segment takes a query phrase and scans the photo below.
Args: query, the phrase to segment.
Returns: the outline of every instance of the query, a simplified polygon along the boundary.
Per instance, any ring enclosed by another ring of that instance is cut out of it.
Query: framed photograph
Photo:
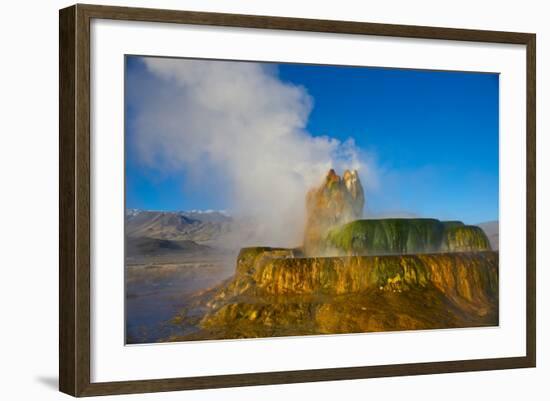
[[[86,5],[76,5],[60,11],[60,390],[74,396],[84,396],[534,367],[536,359],[535,268],[535,34]]]

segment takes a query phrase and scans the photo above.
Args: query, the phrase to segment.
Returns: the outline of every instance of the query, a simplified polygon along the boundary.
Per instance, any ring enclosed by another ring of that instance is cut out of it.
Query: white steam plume
[[[305,209],[305,196],[307,189],[318,184],[330,167],[340,172],[345,168],[359,169],[362,178],[373,180],[372,172],[363,163],[352,138],[344,142],[325,136],[313,136],[305,130],[313,102],[305,88],[280,80],[274,67],[268,64],[158,58],[143,58],[148,70],[162,81],[161,85],[144,93],[135,128],[135,145],[142,161],[151,167],[166,171],[182,171],[198,185],[209,186],[227,199],[228,206],[234,214],[253,216],[257,219],[257,234],[245,242],[276,246],[292,246],[301,243]]]

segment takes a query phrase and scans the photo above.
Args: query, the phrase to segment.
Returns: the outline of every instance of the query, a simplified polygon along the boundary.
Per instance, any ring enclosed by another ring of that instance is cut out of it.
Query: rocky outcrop
[[[459,327],[498,325],[498,252],[448,253],[408,255],[354,256],[323,258],[301,258],[293,249],[247,248],[240,252],[235,276],[223,285],[197,296],[196,304],[203,312],[195,333],[187,335],[184,339],[231,338],[338,333]]]
[[[356,170],[351,171],[346,170],[341,179],[332,168],[327,175],[322,185],[309,191],[306,198],[306,208],[307,214],[304,241],[304,250],[307,255],[315,255],[320,251],[319,246],[328,231],[332,228],[363,217],[362,216],[365,200],[363,188]]]
[[[393,255],[441,252],[462,252],[491,250],[488,238],[478,226],[469,226],[457,221],[442,222],[435,219],[411,219],[399,218],[397,219],[382,219],[358,220],[333,229],[327,233],[324,242],[320,241],[317,249],[323,249],[325,254],[340,255]]]
[[[494,252],[425,254],[405,255],[363,256],[321,258],[293,258],[294,250],[262,248],[248,248],[241,251],[238,259],[236,274],[232,283],[223,290],[224,296],[255,295],[296,295],[313,294],[336,295],[358,292],[375,289],[381,290],[400,291],[424,288],[429,284],[433,285],[453,299],[462,298],[469,302],[491,299],[497,290],[498,276],[498,254]]]

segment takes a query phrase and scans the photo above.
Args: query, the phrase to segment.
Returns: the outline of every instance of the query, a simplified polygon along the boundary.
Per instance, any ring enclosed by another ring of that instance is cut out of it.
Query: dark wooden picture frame
[[[536,282],[535,260],[536,248],[535,128],[536,112],[535,108],[536,34],[381,24],[244,15],[86,5],[79,4],[60,10],[59,21],[60,34],[59,107],[60,141],[59,189],[60,242],[59,339],[59,391],[75,396],[86,396],[273,384],[397,376],[534,367],[536,363]],[[526,356],[501,358],[306,370],[147,380],[91,383],[90,376],[91,353],[90,348],[90,87],[90,23],[93,18],[103,19],[268,29],[432,39],[517,44],[526,45],[527,97],[527,117],[526,122],[527,160],[526,295]]]

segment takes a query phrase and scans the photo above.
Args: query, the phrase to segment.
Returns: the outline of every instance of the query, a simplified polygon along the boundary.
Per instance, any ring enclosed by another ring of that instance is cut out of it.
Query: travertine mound
[[[492,250],[489,241],[482,229],[476,226],[469,226],[457,221],[443,222],[435,219],[415,218],[394,218],[386,219],[357,220],[339,227],[334,228],[328,232],[324,240],[320,240],[317,249],[322,250],[324,254],[341,255],[365,255],[406,254],[444,252],[463,252]]]
[[[202,310],[197,332],[188,335],[183,339],[236,338],[356,332],[410,330],[457,327],[489,326],[498,324],[498,252],[420,254],[416,255],[355,256],[323,258],[300,258],[292,249],[246,248],[240,252],[235,276],[222,285],[196,297],[196,306]]]

